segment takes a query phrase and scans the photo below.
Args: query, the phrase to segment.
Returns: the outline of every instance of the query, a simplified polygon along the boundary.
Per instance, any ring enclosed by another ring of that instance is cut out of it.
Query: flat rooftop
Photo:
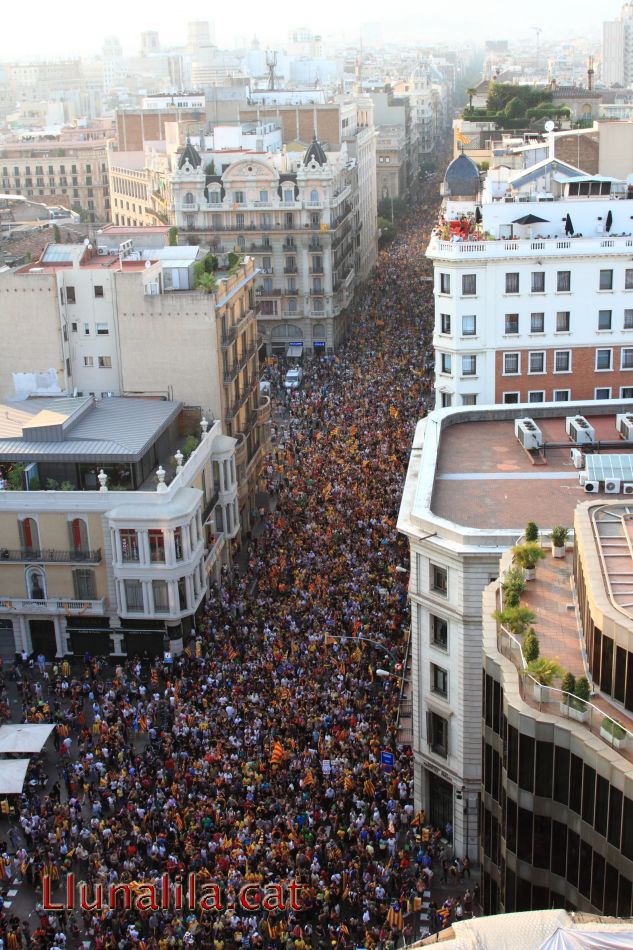
[[[565,431],[565,416],[583,414],[595,430],[597,441],[617,443],[601,450],[606,454],[633,453],[633,445],[622,440],[620,444],[614,416],[623,409],[613,406],[608,415],[593,413],[590,407],[568,402],[563,410],[550,404],[548,411],[553,415],[540,418],[535,406],[498,407],[493,407],[474,413],[457,413],[454,424],[449,416],[444,415],[434,466],[430,511],[433,515],[454,523],[478,529],[522,529],[528,520],[536,520],[543,528],[558,524],[572,525],[574,508],[589,497],[579,482],[579,473],[570,459],[570,449],[573,445]],[[534,464],[514,434],[514,419],[532,416],[542,432],[544,442],[563,443],[561,448],[545,448],[545,464]],[[422,516],[424,493],[418,489],[412,512],[413,516]],[[432,413],[427,420],[425,443],[434,421],[442,413]],[[425,472],[432,464],[433,446],[424,445],[422,455],[431,454]],[[601,492],[596,497],[614,501],[620,496]]]
[[[606,588],[612,603],[633,620],[633,502],[629,504],[610,504],[590,509],[590,515]]]

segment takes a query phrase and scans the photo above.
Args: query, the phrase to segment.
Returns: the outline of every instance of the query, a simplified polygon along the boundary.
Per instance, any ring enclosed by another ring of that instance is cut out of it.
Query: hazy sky
[[[60,58],[66,55],[88,54],[99,51],[104,35],[119,35],[126,53],[137,52],[141,30],[158,29],[163,45],[181,45],[185,40],[187,20],[200,18],[215,21],[217,45],[233,48],[235,35],[251,37],[256,33],[262,44],[286,39],[288,27],[305,26],[325,35],[345,33],[357,38],[361,22],[380,23],[386,39],[402,39],[449,43],[456,40],[498,38],[533,38],[532,25],[543,28],[543,37],[599,39],[603,19],[615,18],[621,6],[621,0],[530,0],[527,4],[514,6],[503,0],[450,0],[450,15],[443,13],[447,6],[418,0],[402,0],[386,5],[383,0],[352,0],[351,4],[336,0],[322,0],[310,6],[281,1],[275,4],[245,0],[241,3],[212,4],[204,0],[191,0],[182,7],[171,0],[149,0],[145,3],[111,0],[103,3],[73,0],[58,4],[37,0],[31,3],[2,2],[2,29],[0,33],[0,60],[11,60],[32,57]],[[386,9],[391,19],[385,20]]]

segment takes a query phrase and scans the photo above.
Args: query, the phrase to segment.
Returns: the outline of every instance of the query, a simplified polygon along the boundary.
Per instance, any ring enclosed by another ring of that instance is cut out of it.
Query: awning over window
[[[303,343],[289,343],[287,351],[287,357],[292,357],[296,358],[301,357],[303,349]]]

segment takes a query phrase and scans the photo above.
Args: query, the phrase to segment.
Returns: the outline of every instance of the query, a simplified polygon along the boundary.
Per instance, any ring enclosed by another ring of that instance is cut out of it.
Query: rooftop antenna
[[[587,83],[588,91],[593,91],[594,71],[594,59],[592,55],[588,56],[587,69]]]
[[[540,70],[540,36],[542,32],[542,28],[538,27],[533,27],[531,28],[536,34],[536,69],[537,77]]]
[[[277,55],[276,51],[266,51],[266,64],[268,68],[268,91],[274,91],[276,87],[276,75]]]

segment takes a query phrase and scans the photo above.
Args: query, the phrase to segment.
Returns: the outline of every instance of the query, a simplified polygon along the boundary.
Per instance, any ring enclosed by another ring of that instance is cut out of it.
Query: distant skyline
[[[450,14],[430,12],[421,15],[418,0],[401,0],[390,8],[391,16],[385,19],[385,7],[381,0],[367,0],[347,6],[336,0],[322,0],[312,8],[282,3],[278,8],[282,15],[271,19],[278,25],[282,17],[289,26],[271,31],[270,7],[249,1],[237,7],[227,4],[214,7],[204,0],[193,0],[183,9],[166,0],[137,4],[115,0],[103,5],[87,3],[83,0],[67,0],[62,8],[39,1],[34,8],[17,4],[3,5],[3,30],[0,35],[0,60],[7,61],[32,58],[58,58],[99,53],[105,36],[115,35],[120,38],[126,55],[137,53],[140,43],[140,32],[157,29],[163,46],[180,46],[185,44],[187,20],[208,19],[215,23],[216,41],[219,46],[232,49],[236,36],[257,37],[264,46],[286,44],[289,29],[304,26],[325,36],[345,34],[351,42],[359,38],[362,22],[379,25],[385,41],[453,44],[470,40],[479,43],[489,39],[530,40],[533,26],[542,28],[542,41],[584,38],[595,42],[601,39],[603,20],[617,17],[622,4],[616,1],[575,0],[553,3],[549,0],[532,0],[519,16],[513,16],[505,0],[489,0],[476,4],[469,0],[452,0]]]

